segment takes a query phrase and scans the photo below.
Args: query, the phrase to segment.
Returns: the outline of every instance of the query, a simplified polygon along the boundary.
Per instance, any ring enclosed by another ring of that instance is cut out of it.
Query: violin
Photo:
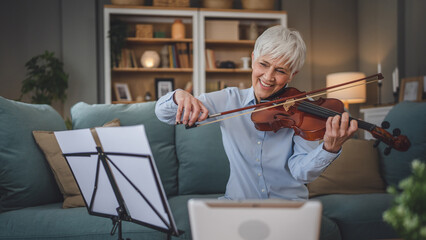
[[[251,119],[254,124],[256,129],[260,131],[272,131],[276,132],[280,129],[285,128],[292,128],[296,134],[309,141],[321,140],[325,134],[326,128],[326,122],[327,118],[342,114],[344,111],[344,105],[340,100],[331,98],[320,98],[316,100],[305,99],[301,101],[289,101],[290,103],[270,108],[263,106],[254,109],[261,109],[265,108],[265,110],[252,112]],[[348,121],[355,120],[358,122],[358,127],[369,132],[379,141],[375,143],[376,147],[380,141],[390,146],[384,150],[387,156],[393,148],[399,151],[407,151],[410,146],[410,142],[406,136],[401,135],[401,131],[397,128],[393,130],[393,136],[383,128],[389,128],[389,123],[384,121],[382,128],[370,123],[350,117]],[[287,98],[304,93],[295,88],[289,87],[279,98]]]
[[[252,108],[256,108],[254,110],[229,117],[193,126],[186,128],[191,128],[205,125],[250,113],[252,113],[251,119],[256,129],[260,131],[271,131],[276,132],[283,128],[292,128],[296,134],[309,141],[320,140],[324,137],[327,118],[342,114],[344,111],[344,105],[340,100],[331,98],[319,98],[316,100],[310,99],[313,97],[326,94],[324,92],[328,90],[352,84],[351,86],[334,90],[336,91],[359,85],[352,85],[363,80],[366,82],[360,84],[367,84],[384,78],[380,73],[368,77],[359,79],[322,89],[316,90],[306,93],[291,87],[287,87],[270,101],[246,107],[215,114],[207,116],[212,118]],[[385,156],[389,154],[392,148],[401,151],[407,151],[411,145],[409,140],[406,136],[402,135],[400,129],[397,128],[393,130],[393,135],[385,130],[391,125],[387,122],[383,122],[381,128],[375,125],[361,120],[350,117],[349,121],[354,120],[358,121],[358,127],[371,133],[377,140],[373,147],[377,147],[380,142],[382,142],[389,146],[384,151]]]

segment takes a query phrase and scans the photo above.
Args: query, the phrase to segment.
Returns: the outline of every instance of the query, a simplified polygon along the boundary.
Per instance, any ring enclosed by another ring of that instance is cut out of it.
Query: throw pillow
[[[312,197],[329,194],[351,194],[374,193],[378,193],[385,192],[385,185],[380,173],[380,169],[379,156],[376,148],[373,147],[374,141],[370,141],[359,139],[349,139],[343,146],[341,155],[331,163],[321,175],[315,180],[307,185],[309,190],[309,196]]]
[[[42,129],[54,131],[67,130],[63,119],[50,105],[29,104],[10,100],[0,97],[0,213],[6,211],[57,202],[62,200],[60,192],[49,167],[42,153],[39,149],[32,136],[32,130]]]
[[[384,150],[387,146],[380,142],[379,148],[382,159],[383,176],[387,184],[397,186],[401,180],[406,178],[411,175],[411,163],[414,159],[418,159],[426,163],[426,102],[410,102],[406,101],[398,104],[393,107],[385,118],[390,124],[389,132],[392,133],[393,129],[398,128],[401,130],[401,134],[407,136],[411,143],[410,147],[407,152],[403,152],[392,149],[389,155],[383,155]]]
[[[64,208],[82,207],[86,205],[85,204],[81,194],[75,181],[71,171],[63,156],[59,145],[56,139],[53,131],[33,131],[33,135],[36,141],[40,148],[43,152],[51,168],[55,178],[57,184],[64,198],[63,207]],[[115,119],[103,125],[103,127],[107,127],[120,126],[120,122],[119,119]],[[95,129],[90,129],[97,145],[100,146],[100,142]]]

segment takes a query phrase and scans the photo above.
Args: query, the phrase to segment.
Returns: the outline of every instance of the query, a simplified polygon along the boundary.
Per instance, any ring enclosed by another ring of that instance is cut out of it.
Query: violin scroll
[[[395,128],[392,133],[392,135],[384,129],[388,129],[390,126],[389,122],[385,121],[381,124],[382,128],[378,127],[374,128],[370,133],[377,139],[374,145],[374,148],[378,146],[380,142],[383,142],[389,146],[384,150],[384,155],[389,155],[391,151],[392,148],[397,150],[400,151],[407,151],[409,148],[411,144],[409,140],[406,136],[402,135],[401,136],[401,131],[399,128]]]

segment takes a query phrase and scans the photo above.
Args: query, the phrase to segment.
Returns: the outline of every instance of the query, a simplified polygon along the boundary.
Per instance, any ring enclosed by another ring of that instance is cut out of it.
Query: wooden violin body
[[[290,128],[294,130],[296,134],[307,140],[313,141],[322,139],[325,133],[326,127],[326,121],[328,117],[332,117],[336,115],[341,115],[344,111],[344,106],[341,100],[329,98],[320,98],[316,100],[309,100],[308,98],[303,100],[291,99],[291,96],[297,96],[304,95],[299,90],[290,87],[278,98],[289,99],[283,103],[279,104],[274,107],[263,105],[257,109],[252,113],[251,118],[257,130],[264,131],[272,131],[276,132],[283,128]],[[382,128],[376,126],[358,119],[350,118],[349,120],[356,120],[360,129],[368,131],[377,139],[391,147],[385,150],[385,155],[389,153],[391,148],[401,151],[406,151],[410,147],[410,143],[407,137],[400,134],[398,128],[392,135]]]

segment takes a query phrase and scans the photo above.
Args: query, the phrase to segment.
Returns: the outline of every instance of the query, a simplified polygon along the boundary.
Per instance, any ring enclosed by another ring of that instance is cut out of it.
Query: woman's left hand
[[[328,118],[326,124],[326,131],[323,139],[324,143],[323,148],[327,151],[334,153],[339,152],[343,144],[347,139],[351,138],[353,134],[357,131],[358,127],[357,121],[353,120],[349,122],[349,114],[346,112],[344,112],[341,117],[338,115]]]

